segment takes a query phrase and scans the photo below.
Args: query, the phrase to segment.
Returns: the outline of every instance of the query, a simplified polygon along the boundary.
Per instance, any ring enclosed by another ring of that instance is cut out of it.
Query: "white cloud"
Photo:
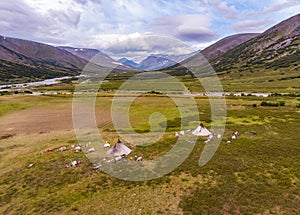
[[[1,29],[1,33],[5,33],[8,36],[12,36],[16,37],[21,36],[35,35],[39,30],[48,25],[46,18],[37,13],[29,6],[25,4],[19,0],[11,2],[4,1],[0,1],[0,11]]]
[[[267,25],[268,26],[274,22],[275,21],[273,21],[269,19],[265,19],[267,20],[244,20],[240,22],[234,24],[232,27],[236,32],[240,33],[244,32],[245,33],[260,33],[267,29]]]
[[[179,15],[161,18],[156,20],[153,25],[155,30],[162,33],[166,34],[170,34],[184,41],[188,41],[207,42],[214,40],[218,36],[217,32],[210,29],[211,24],[210,17],[205,15],[195,14],[191,14],[187,15]]]
[[[53,17],[60,23],[62,23],[76,27],[79,23],[81,15],[81,13],[77,11],[71,10],[73,9],[68,9],[66,12],[62,11],[54,10],[50,9],[52,10],[49,10],[49,15]]]
[[[264,8],[264,12],[267,13],[272,12],[276,12],[288,9],[294,7],[298,7],[298,10],[300,5],[300,0],[278,0],[274,2],[276,3],[272,5]],[[299,10],[298,11],[299,13]]]
[[[222,14],[225,18],[230,19],[234,19],[236,18],[238,13],[234,5],[228,6],[228,5],[226,1],[216,0],[210,0],[209,3],[214,9],[216,12]]]
[[[134,60],[139,61],[146,57],[150,54],[185,54],[190,53],[196,50],[195,48],[176,39],[168,37],[155,35],[147,33],[143,34],[137,33],[126,35],[99,35],[89,39],[89,43],[96,47],[100,48],[102,51],[116,59],[118,59],[125,56]]]

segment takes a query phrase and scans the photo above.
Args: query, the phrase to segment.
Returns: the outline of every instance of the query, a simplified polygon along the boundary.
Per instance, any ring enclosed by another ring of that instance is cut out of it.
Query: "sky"
[[[95,48],[100,50],[116,59],[124,57],[138,61],[150,54],[183,54],[202,49],[227,36],[239,33],[259,33],[288,18],[299,13],[300,9],[300,0],[266,0],[262,1],[252,0],[16,0],[12,1],[0,0],[0,35],[31,40],[57,46],[62,45],[84,48]]]

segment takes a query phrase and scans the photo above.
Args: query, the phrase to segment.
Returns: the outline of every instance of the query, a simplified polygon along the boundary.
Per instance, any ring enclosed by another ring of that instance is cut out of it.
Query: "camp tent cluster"
[[[110,149],[107,152],[108,155],[117,156],[121,156],[130,154],[132,150],[129,148],[118,139],[117,143]]]
[[[206,128],[205,127],[201,122],[200,126],[199,126],[191,133],[194,135],[203,137],[212,135],[212,132],[211,132]]]

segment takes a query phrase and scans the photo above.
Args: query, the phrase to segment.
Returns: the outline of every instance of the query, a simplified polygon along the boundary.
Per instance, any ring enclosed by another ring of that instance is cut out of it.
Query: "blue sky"
[[[108,53],[116,58],[125,56],[135,60],[139,60],[151,53],[179,54],[189,52],[193,50],[202,49],[222,38],[233,34],[249,32],[261,32],[283,20],[300,12],[300,0],[266,0],[262,1],[252,0],[50,0],[21,0],[7,1],[1,0],[0,5],[0,35],[22,38],[46,43],[54,45],[66,45],[78,47],[96,48]]]

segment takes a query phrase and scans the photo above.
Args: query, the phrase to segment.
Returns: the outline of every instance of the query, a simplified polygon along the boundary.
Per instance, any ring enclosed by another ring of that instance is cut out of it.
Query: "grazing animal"
[[[236,137],[240,135],[241,134],[237,131],[236,131],[233,133]]]
[[[74,150],[76,151],[74,152],[78,152],[81,151],[81,146],[77,145],[79,146],[76,146]]]
[[[136,161],[143,161],[143,159],[140,155],[140,157],[138,157]]]
[[[104,148],[110,148],[110,144],[106,141],[105,145],[104,143]]]
[[[117,162],[122,160],[122,156],[118,156],[116,157],[115,158],[116,163]]]
[[[95,152],[95,148],[90,148],[89,150],[88,148],[88,153],[90,153]]]

